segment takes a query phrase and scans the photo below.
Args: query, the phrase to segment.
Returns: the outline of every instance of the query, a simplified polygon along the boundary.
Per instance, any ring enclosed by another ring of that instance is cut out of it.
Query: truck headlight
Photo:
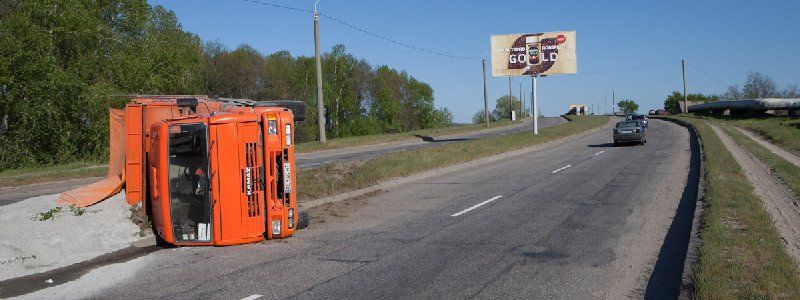
[[[272,223],[272,234],[275,235],[280,235],[281,231],[281,224],[280,220],[273,220]]]
[[[291,130],[291,126],[290,124],[286,124],[285,127],[285,132],[286,146],[291,146],[292,135]]]
[[[273,119],[269,119],[271,120],[268,120],[268,134],[271,135],[277,135],[277,120]]]
[[[288,211],[288,228],[290,228],[290,229],[294,227],[294,210],[293,208],[289,208]]]

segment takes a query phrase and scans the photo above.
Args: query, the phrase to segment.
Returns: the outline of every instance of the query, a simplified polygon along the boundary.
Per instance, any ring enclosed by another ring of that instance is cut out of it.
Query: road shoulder
[[[800,167],[800,157],[768,141],[759,135],[749,131],[736,126],[731,126],[738,131],[756,142],[773,153],[777,155],[790,162],[796,166]]]

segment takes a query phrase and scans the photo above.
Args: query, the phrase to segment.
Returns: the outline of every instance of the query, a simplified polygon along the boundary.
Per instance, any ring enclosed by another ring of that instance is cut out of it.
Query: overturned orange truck
[[[123,110],[110,110],[110,132],[111,154],[108,177],[100,182],[63,193],[58,200],[61,205],[88,206],[103,200],[121,191],[124,185],[127,204],[144,206],[152,218],[155,233],[162,242],[175,245],[233,245],[292,236],[298,224],[294,159],[294,110],[304,118],[305,108],[302,102],[290,101],[261,102],[232,99],[213,99],[203,96],[142,96],[133,98]]]

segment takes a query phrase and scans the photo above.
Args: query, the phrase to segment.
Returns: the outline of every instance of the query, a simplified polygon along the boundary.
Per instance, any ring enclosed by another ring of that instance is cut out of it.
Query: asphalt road
[[[524,123],[455,135],[445,136],[435,138],[427,137],[421,137],[417,140],[372,145],[299,154],[296,157],[296,163],[300,169],[305,169],[317,167],[334,162],[350,162],[374,158],[386,154],[414,149],[438,146],[453,143],[530,130],[532,125],[528,120]],[[101,180],[103,177],[76,179],[36,184],[18,187],[6,188],[0,188],[0,206],[15,203],[33,197],[60,193]],[[567,121],[561,117],[541,117],[539,121],[541,128],[557,125]]]
[[[277,298],[610,298],[654,296],[671,297],[677,295],[685,252],[686,218],[690,221],[696,191],[697,159],[686,128],[652,119],[646,146],[612,147],[610,129],[525,154],[408,184],[365,199],[355,200],[346,205],[313,211],[312,225],[291,239],[242,246],[183,248],[161,250],[122,264],[111,265],[94,270],[80,279],[28,295],[32,298],[84,297],[101,298],[210,298],[239,299],[254,295]]]

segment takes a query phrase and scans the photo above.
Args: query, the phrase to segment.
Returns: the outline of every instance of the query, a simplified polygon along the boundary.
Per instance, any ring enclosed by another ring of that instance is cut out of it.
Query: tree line
[[[778,85],[772,77],[759,72],[749,72],[744,83],[740,86],[736,84],[728,86],[725,92],[717,95],[713,94],[691,93],[687,93],[687,100],[695,102],[710,102],[724,100],[758,99],[763,98],[800,98],[800,88],[794,84],[790,84],[786,86],[781,90]],[[673,91],[664,101],[664,107],[670,114],[677,114],[681,112],[682,101],[684,100],[683,94],[677,91]]]
[[[435,109],[433,87],[408,74],[385,65],[373,66],[363,59],[358,59],[346,52],[345,45],[335,45],[330,52],[322,54],[323,91],[328,136],[334,138],[382,133],[391,133],[452,125],[452,115],[446,108]],[[281,51],[264,56],[248,45],[242,45],[232,51],[215,42],[204,44],[204,60],[207,67],[204,78],[204,93],[217,97],[247,98],[259,100],[276,99],[292,99],[305,101],[309,109],[309,119],[299,124],[296,130],[299,143],[318,139],[316,89],[315,58],[302,56],[294,57],[287,51]]]
[[[505,95],[498,98],[495,102],[495,107],[489,114],[489,119],[491,123],[505,119],[511,120],[512,110],[517,118],[524,118],[530,116],[530,111],[527,109],[523,110],[521,101],[518,97],[511,95]],[[484,111],[482,108],[472,116],[472,124],[481,124],[485,123],[485,116]]]
[[[152,6],[143,0],[117,0],[107,1],[85,0],[28,0],[24,1],[0,1],[0,150],[0,170],[26,166],[106,159],[108,151],[108,107],[121,108],[127,101],[124,94],[207,94],[211,96],[263,100],[287,99],[305,101],[309,108],[309,118],[297,126],[296,139],[300,142],[316,140],[316,81],[313,57],[292,56],[287,50],[265,55],[246,45],[230,50],[215,42],[205,43],[195,34],[183,30],[174,13],[159,6]],[[453,122],[449,110],[434,108],[433,88],[403,71],[384,66],[374,66],[347,53],[344,46],[339,45],[323,55],[323,76],[327,127],[332,138],[445,126]]]

